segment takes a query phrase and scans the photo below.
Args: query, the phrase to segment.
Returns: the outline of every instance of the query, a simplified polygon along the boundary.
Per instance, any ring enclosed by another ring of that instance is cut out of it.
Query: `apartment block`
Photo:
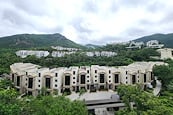
[[[136,62],[127,66],[123,66],[113,67],[95,65],[89,66],[80,66],[82,67],[73,66],[68,68],[66,67],[54,68],[52,69],[48,68],[44,68],[34,64],[28,63],[17,63],[13,64],[10,66],[11,70],[11,79],[14,84],[16,88],[21,94],[26,93],[29,95],[33,95],[35,96],[43,92],[44,87],[45,88],[47,94],[58,93],[62,93],[68,91],[73,92],[77,92],[81,90],[82,89],[84,89],[91,92],[95,91],[106,90],[112,90],[116,91],[118,85],[123,84],[133,85],[136,84],[141,84],[146,85],[146,84],[151,82],[154,78],[154,76],[152,70],[155,65],[162,65],[166,63],[160,62]]]

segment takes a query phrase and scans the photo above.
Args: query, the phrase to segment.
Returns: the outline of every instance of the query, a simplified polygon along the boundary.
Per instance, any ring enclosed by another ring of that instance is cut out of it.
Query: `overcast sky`
[[[98,44],[104,44],[114,42],[119,42],[131,40],[140,37],[156,33],[173,33],[173,0],[0,0],[0,36],[4,36],[16,34],[27,33],[33,33],[37,34],[40,33],[60,33],[70,39],[78,43],[87,44],[87,43]]]

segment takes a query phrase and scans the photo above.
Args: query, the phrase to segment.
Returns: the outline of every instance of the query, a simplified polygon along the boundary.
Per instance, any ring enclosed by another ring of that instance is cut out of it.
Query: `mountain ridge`
[[[54,33],[56,34],[18,34],[9,36],[1,37],[0,38],[0,48],[30,48],[43,47],[58,46],[67,47],[80,48],[85,47],[72,41],[68,39],[64,36],[58,33]]]

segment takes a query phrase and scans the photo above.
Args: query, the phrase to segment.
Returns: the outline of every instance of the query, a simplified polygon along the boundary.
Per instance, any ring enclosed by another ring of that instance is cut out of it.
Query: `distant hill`
[[[149,36],[145,36],[134,40],[135,41],[141,41],[146,42],[152,40],[158,40],[159,42],[164,44],[166,46],[164,47],[173,48],[173,33],[169,33],[171,34],[154,34]]]
[[[102,46],[91,44],[87,44],[84,46],[88,48],[95,49],[101,47],[102,47]]]
[[[77,48],[81,48],[85,46],[83,46],[78,44],[68,39],[64,36],[60,34],[56,33],[57,34],[20,34],[11,36],[3,37],[0,38],[0,48],[31,48],[44,47],[57,46],[68,47]]]

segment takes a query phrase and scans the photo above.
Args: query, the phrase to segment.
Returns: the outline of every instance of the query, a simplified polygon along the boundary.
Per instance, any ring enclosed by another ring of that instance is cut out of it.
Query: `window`
[[[86,81],[89,82],[89,80]]]
[[[97,80],[94,81],[97,82]]]
[[[154,79],[153,74],[151,71],[151,80],[153,80]]]
[[[104,83],[105,81],[105,75],[104,74],[100,74],[100,83]]]
[[[29,78],[28,84],[28,88],[33,88],[33,78]]]
[[[55,77],[58,77],[58,73],[55,73]]]
[[[26,72],[26,75],[28,75],[28,72]]]
[[[75,77],[72,78],[75,79]]]
[[[85,84],[85,75],[81,75],[81,80],[80,78],[81,84]]]
[[[86,77],[89,78],[89,76]]]
[[[114,77],[114,83],[119,83],[119,74],[115,74]]]
[[[73,75],[75,75],[75,71],[73,71]]]
[[[39,73],[39,77],[41,77],[41,73]]]
[[[112,80],[109,80],[109,84],[111,81]]]
[[[51,86],[51,79],[50,78],[46,78],[46,85],[45,83],[46,87],[46,88],[50,88]]]
[[[20,76],[17,76],[17,86],[20,86]]]
[[[55,84],[55,87],[57,87],[57,84]]]
[[[97,70],[95,70],[95,73],[97,73]]]
[[[56,82],[59,80],[55,79],[55,83]]]
[[[127,76],[127,72],[126,70],[126,74]]]
[[[111,76],[108,77],[111,78]]]
[[[111,72],[111,70],[109,70],[109,75]]]
[[[65,76],[65,85],[70,85],[70,76]]]
[[[75,82],[72,83],[75,84]]]
[[[40,80],[37,81],[40,82]]]
[[[128,79],[127,76],[126,79]]]
[[[97,78],[97,76],[94,77]]]
[[[146,74],[144,74],[144,84],[146,81]]]
[[[132,75],[132,84],[135,84],[136,82],[136,76],[134,75]]]
[[[12,74],[12,82],[14,82],[14,74]]]
[[[37,86],[40,87],[40,85]]]
[[[87,73],[89,73],[89,70],[87,70]]]

